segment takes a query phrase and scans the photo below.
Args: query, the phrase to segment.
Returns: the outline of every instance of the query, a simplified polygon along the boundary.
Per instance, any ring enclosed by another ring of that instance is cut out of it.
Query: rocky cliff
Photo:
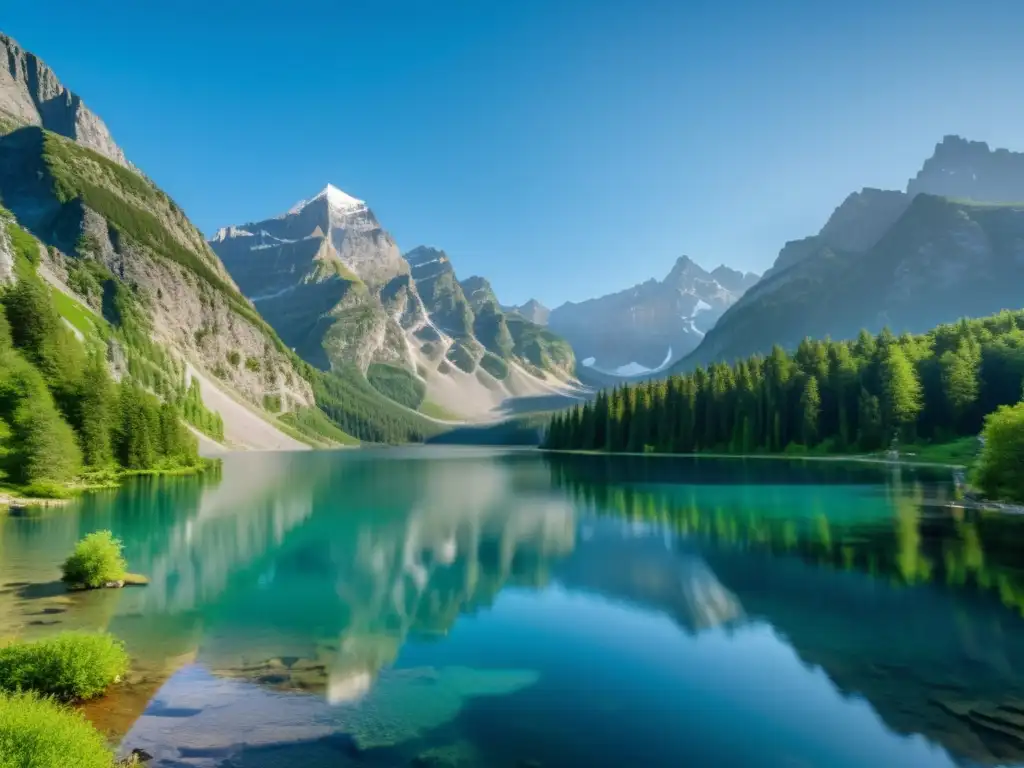
[[[981,202],[1004,203],[1024,201],[1024,153],[1014,152],[1002,148],[990,149],[987,143],[967,140],[956,135],[949,135],[937,144],[931,157],[926,160],[921,169],[907,184],[907,193],[911,196],[922,193]]]
[[[123,152],[114,141],[102,120],[87,108],[79,96],[67,89],[48,66],[35,55],[23,49],[11,38],[0,32],[0,56],[4,62],[0,66],[0,135],[25,126],[38,126],[71,139],[122,165],[128,165]]]
[[[126,329],[141,353],[149,354],[152,343],[174,358],[193,367],[204,378],[259,411],[270,398],[281,412],[313,405],[312,388],[295,369],[289,353],[238,290],[215,255],[175,203],[141,175],[65,138],[33,126],[0,137],[0,195],[19,223],[46,244],[44,266],[57,283],[114,326]],[[240,433],[234,441],[242,447],[247,441]]]

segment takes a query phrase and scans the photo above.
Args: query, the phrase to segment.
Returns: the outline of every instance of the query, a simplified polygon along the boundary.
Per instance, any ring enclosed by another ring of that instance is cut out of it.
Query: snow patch
[[[692,318],[683,318],[688,324],[690,332],[702,338],[706,335],[704,332],[697,328]]]
[[[708,311],[712,310],[712,307],[702,299],[698,299],[692,316],[694,317],[698,314],[703,311]]]
[[[666,357],[658,367],[652,369],[644,366],[636,362],[632,362],[621,366],[613,370],[608,370],[600,368],[595,365],[595,358],[591,357],[583,361],[582,364],[593,369],[605,374],[625,378],[638,376],[647,374],[656,373],[664,369],[671,363],[673,355],[673,351],[670,345],[667,351]]]
[[[329,184],[313,198],[297,202],[288,212],[288,214],[296,214],[300,212],[308,205],[316,201],[325,199],[330,207],[340,213],[349,214],[358,212],[366,209],[366,202],[349,195],[331,184]]]

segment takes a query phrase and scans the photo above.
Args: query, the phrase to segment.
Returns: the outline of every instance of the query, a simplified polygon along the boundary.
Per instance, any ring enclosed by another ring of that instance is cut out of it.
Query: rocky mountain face
[[[817,235],[788,243],[764,278],[726,313],[679,369],[766,351],[775,343],[793,347],[804,336],[850,338],[864,328],[876,332],[887,326],[896,332],[920,332],[943,322],[1020,307],[1021,301],[1013,287],[1024,275],[1024,154],[989,149],[986,144],[949,136],[940,143],[904,192],[868,189],[852,194],[839,206]]]
[[[280,216],[219,230],[210,243],[242,290],[289,346],[308,362],[324,370],[354,370],[391,397],[397,380],[402,391],[416,394],[402,404],[417,408],[427,401],[459,416],[478,417],[500,408],[505,401],[562,387],[572,376],[571,350],[560,348],[552,335],[542,329],[520,328],[518,342],[497,302],[482,294],[467,296],[444,252],[420,246],[404,256],[366,204],[329,185],[316,196],[300,202]],[[484,343],[476,336],[478,328],[491,334]]]
[[[686,256],[679,258],[664,281],[651,280],[620,292],[578,303],[566,303],[551,311],[547,327],[569,341],[581,366],[604,376],[624,377],[644,375],[664,369],[694,349],[727,308],[739,299],[758,279],[757,275],[738,272],[722,265],[709,273]]]
[[[936,145],[933,155],[927,160],[915,177],[908,182],[907,193],[912,196],[923,193],[953,198],[995,203],[1024,201],[1024,154],[1000,148],[991,150],[986,142],[970,141],[954,135],[949,135]]]
[[[130,374],[159,393],[161,388],[187,386],[175,377],[201,382],[201,396],[212,409],[224,404],[224,440],[235,448],[303,447],[300,443],[274,427],[276,415],[255,415],[272,401],[274,414],[290,413],[314,405],[313,390],[294,365],[292,355],[242,295],[204,239],[177,205],[162,191],[129,164],[107,129],[38,57],[21,49],[12,39],[0,34],[4,62],[0,69],[0,198],[15,222],[46,246],[40,249],[38,273],[57,290],[75,298],[93,318],[99,339],[106,339],[108,360],[116,376]],[[0,225],[0,283],[14,279],[11,234]]]
[[[286,350],[239,292],[220,262],[182,212],[164,193],[133,171],[58,135],[30,126],[0,138],[0,195],[18,222],[46,244],[43,266],[62,290],[74,292],[83,303],[115,325],[137,318],[137,331],[260,409],[267,398],[274,398],[283,412],[313,404],[311,386],[297,373]]]
[[[122,150],[114,141],[103,121],[86,107],[79,96],[67,89],[48,66],[33,54],[24,50],[11,38],[0,32],[0,56],[3,62],[0,66],[0,134],[8,133],[20,127],[37,126],[74,140],[80,145],[89,148],[122,165],[128,165]]]

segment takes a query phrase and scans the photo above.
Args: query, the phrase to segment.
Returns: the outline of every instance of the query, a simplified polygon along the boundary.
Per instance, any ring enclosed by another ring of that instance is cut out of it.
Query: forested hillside
[[[0,484],[9,484],[33,495],[61,495],[67,486],[86,472],[105,476],[126,471],[191,469],[201,467],[196,438],[183,424],[184,415],[215,433],[220,422],[187,389],[183,378],[155,377],[143,362],[116,383],[107,366],[106,348],[82,334],[82,340],[64,323],[50,288],[36,274],[39,244],[5,216],[0,208],[0,227],[13,248],[15,283],[0,289],[0,426]]]
[[[1024,376],[1024,311],[1005,312],[994,316],[939,326],[927,334],[895,336],[885,329],[875,337],[863,331],[856,340],[845,342],[804,340],[791,355],[776,346],[768,356],[755,355],[732,365],[717,362],[687,374],[601,392],[596,400],[554,417],[545,440],[547,448],[648,452],[680,452],[870,451],[890,446],[891,441],[942,440],[979,433],[985,415],[1021,399]]]

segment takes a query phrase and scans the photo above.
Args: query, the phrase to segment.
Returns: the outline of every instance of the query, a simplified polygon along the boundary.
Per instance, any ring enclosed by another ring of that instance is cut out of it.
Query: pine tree
[[[969,337],[962,340],[955,351],[948,351],[940,357],[941,377],[944,395],[950,410],[951,420],[954,426],[960,424],[979,396],[979,385],[980,351],[975,343]]]
[[[803,444],[809,447],[816,444],[818,436],[818,426],[821,408],[821,401],[818,384],[818,379],[812,375],[806,378],[800,400],[801,407],[802,439]]]
[[[881,365],[883,422],[888,431],[898,433],[905,438],[912,437],[913,427],[922,406],[921,385],[914,367],[905,355],[901,346],[893,343],[883,346],[884,351]]]
[[[114,425],[114,408],[116,404],[116,395],[113,382],[107,370],[105,361],[101,355],[96,354],[91,357],[83,375],[78,410],[79,440],[85,464],[92,467],[102,467],[107,465],[113,460],[111,437]]]

